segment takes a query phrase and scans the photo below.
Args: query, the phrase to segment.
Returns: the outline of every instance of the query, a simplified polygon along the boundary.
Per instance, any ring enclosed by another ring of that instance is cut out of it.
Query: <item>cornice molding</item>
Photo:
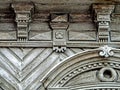
[[[16,2],[11,4],[9,7],[10,9],[8,16],[7,17],[5,12],[3,15],[3,11],[0,12],[1,18],[0,29],[1,27],[0,34],[0,47],[53,47],[53,49],[57,52],[65,52],[66,48],[73,47],[77,47],[82,48],[80,47],[94,48],[99,47],[103,45],[107,45],[118,48],[120,47],[119,32],[119,20],[120,14],[118,11],[119,5],[113,4],[111,3],[107,4],[95,3],[97,4],[91,3],[92,7],[89,6],[89,10],[88,8],[87,11],[83,12],[75,11],[77,12],[69,12],[62,10],[58,10],[51,12],[50,10],[49,12],[45,10],[39,11],[40,10],[36,7],[36,3],[32,2]],[[4,27],[3,25],[4,22]]]

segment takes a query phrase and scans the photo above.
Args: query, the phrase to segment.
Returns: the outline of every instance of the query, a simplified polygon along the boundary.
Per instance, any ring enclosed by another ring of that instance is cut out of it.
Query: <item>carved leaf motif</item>
[[[114,54],[114,52],[113,52],[111,47],[108,47],[107,45],[105,46],[100,48],[101,50],[99,53],[99,55],[107,58],[107,57],[115,55]]]
[[[63,39],[64,35],[63,37],[63,32],[56,32],[55,35],[56,35],[56,39]]]

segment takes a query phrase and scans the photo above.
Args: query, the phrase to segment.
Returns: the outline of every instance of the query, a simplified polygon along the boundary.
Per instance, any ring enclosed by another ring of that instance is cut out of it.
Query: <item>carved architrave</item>
[[[97,26],[98,31],[97,32],[98,41],[101,42],[110,42],[110,29],[111,15],[115,7],[113,6],[115,5],[101,5],[97,4],[96,6],[94,3],[93,7],[94,13],[94,20]]]
[[[30,23],[32,19],[32,15],[34,12],[34,7],[33,3],[23,2],[16,3],[18,2],[12,4],[12,9],[13,7],[16,17],[15,16],[15,21],[17,24],[17,40],[20,41],[24,41],[28,40],[29,27],[29,23]]]
[[[67,35],[67,30],[69,25],[68,18],[68,14],[60,13],[53,13],[51,14],[51,18],[50,27],[52,28],[53,32],[53,50],[57,52],[63,52],[67,49],[66,48],[67,43],[66,45]]]

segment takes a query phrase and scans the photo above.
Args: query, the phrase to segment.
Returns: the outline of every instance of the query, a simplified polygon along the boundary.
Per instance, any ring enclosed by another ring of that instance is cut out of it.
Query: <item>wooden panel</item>
[[[6,40],[16,40],[16,31],[0,31],[0,40],[3,40],[1,41]]]
[[[120,28],[119,23],[118,25],[116,21],[116,24],[114,23],[111,24],[111,41],[114,41],[112,42],[116,41],[115,42],[120,41]],[[117,25],[117,26],[116,27],[116,25]]]
[[[88,22],[81,22],[79,23],[72,23],[70,24],[68,29],[69,33],[68,36],[69,34],[69,40],[74,40],[77,41],[75,40],[81,41],[82,40],[83,41],[96,40],[96,29],[94,25],[92,23]]]
[[[0,86],[2,85],[3,88],[5,88],[5,90],[8,90],[7,88],[9,88],[9,90],[33,90],[37,90],[37,86],[38,88],[40,85],[40,81],[45,74],[51,70],[56,64],[60,63],[61,60],[63,60],[68,57],[72,55],[73,55],[79,51],[83,51],[79,47],[77,52],[72,51],[76,48],[67,49],[66,53],[59,53],[59,54],[52,51],[52,48],[0,48],[0,82]],[[4,79],[6,80],[1,80]]]
[[[14,24],[10,23],[0,23],[0,40],[16,40],[16,32]]]
[[[30,26],[29,39],[30,40],[35,40],[33,41],[42,40],[52,40],[51,34],[52,36],[52,34],[48,24],[46,23],[34,22],[36,23],[32,23]]]
[[[91,31],[85,32],[80,32],[70,31],[69,34],[69,40],[72,41],[70,40],[75,41],[93,41],[91,40],[95,41],[96,39],[96,33],[94,32],[89,32]]]

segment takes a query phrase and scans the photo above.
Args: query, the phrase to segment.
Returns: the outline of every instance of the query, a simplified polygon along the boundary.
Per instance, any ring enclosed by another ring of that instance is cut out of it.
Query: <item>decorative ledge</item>
[[[120,38],[119,27],[120,19],[119,21],[120,13],[115,9],[116,5],[110,4],[93,4],[90,13],[76,11],[74,12],[68,12],[56,10],[56,12],[42,11],[38,11],[36,5],[33,5],[36,3],[22,2],[16,2],[11,4],[11,7],[13,11],[9,14],[14,16],[15,13],[14,22],[12,22],[12,18],[9,17],[11,16],[4,17],[6,16],[1,13],[0,13],[2,20],[1,18],[0,27],[0,47],[49,47],[53,48],[54,51],[59,52],[65,52],[66,49],[70,47],[77,47],[81,48],[84,47],[94,48],[106,45],[114,47],[120,48]],[[118,9],[118,4],[117,7]]]

